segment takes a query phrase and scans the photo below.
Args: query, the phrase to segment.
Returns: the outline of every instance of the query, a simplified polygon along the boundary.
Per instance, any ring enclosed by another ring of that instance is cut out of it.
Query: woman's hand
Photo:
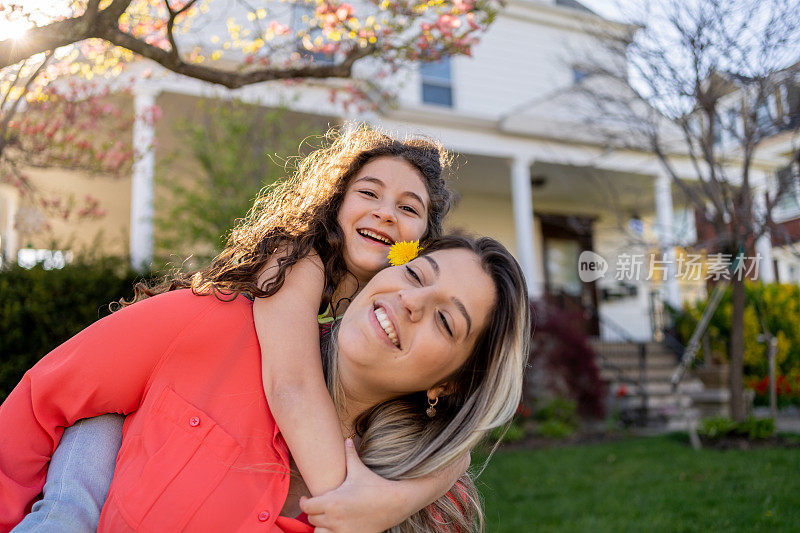
[[[345,443],[347,475],[345,481],[336,489],[314,498],[301,498],[299,503],[302,510],[308,514],[309,522],[315,526],[315,533],[362,533],[381,532],[403,521],[407,516],[403,512],[408,506],[397,482],[385,479],[373,472],[361,462],[351,439],[347,439]]]

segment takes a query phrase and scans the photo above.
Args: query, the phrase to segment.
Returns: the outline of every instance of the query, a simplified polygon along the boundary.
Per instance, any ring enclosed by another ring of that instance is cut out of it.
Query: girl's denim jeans
[[[100,416],[81,420],[66,429],[60,442],[52,457],[43,491],[43,498],[34,504],[30,513],[13,529],[13,533],[46,532],[71,533],[97,531],[100,513],[106,499],[114,471],[116,459],[122,440],[122,428],[124,417],[115,413]]]

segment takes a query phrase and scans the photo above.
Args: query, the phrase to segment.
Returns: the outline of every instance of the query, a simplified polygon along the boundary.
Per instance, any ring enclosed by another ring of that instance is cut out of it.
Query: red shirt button
[[[270,517],[270,513],[267,511],[263,511],[258,514],[258,520],[262,522],[266,522]]]
[[[192,417],[189,422],[190,426],[195,427],[199,425],[200,424],[200,420],[199,417],[195,417]]]

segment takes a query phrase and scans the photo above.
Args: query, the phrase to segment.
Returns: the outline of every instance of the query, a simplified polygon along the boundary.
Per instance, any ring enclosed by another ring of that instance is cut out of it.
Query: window
[[[449,107],[453,107],[451,63],[449,57],[445,57],[438,61],[420,64],[420,72],[422,83],[422,101],[425,103]]]
[[[785,127],[788,129],[793,129],[800,126],[800,84],[794,83],[786,86],[785,111]]]
[[[778,200],[775,206],[773,218],[777,221],[782,221],[792,219],[800,216],[800,182],[796,173],[793,174],[791,165],[777,172],[777,184],[786,183],[786,188],[784,193]]]
[[[732,141],[737,141],[743,137],[743,124],[741,118],[740,113],[737,109],[733,108],[727,110],[727,124],[728,128],[727,137],[730,137]]]
[[[769,101],[765,100],[759,104],[756,110],[756,121],[759,128],[766,133],[770,131],[772,127],[773,121],[772,115],[770,109]]]
[[[714,113],[713,118],[713,141],[715,145],[719,145],[723,143],[724,136],[723,123],[719,114],[720,113]]]

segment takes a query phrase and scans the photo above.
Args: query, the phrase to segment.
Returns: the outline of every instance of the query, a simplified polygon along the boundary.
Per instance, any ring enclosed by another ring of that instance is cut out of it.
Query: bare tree
[[[798,128],[800,121],[800,3],[796,0],[659,0],[645,1],[636,8],[624,7],[621,13],[639,29],[631,41],[619,36],[607,36],[618,58],[621,50],[627,50],[627,68],[590,60],[579,66],[589,75],[580,85],[597,117],[592,121],[613,146],[650,150],[696,211],[713,230],[713,236],[701,245],[737,258],[751,252],[757,239],[777,230],[772,216],[776,206],[796,185],[798,178]],[[743,394],[743,365],[745,292],[743,276],[732,276],[733,310],[729,357],[732,416],[739,421],[746,415]],[[754,165],[768,140],[786,143],[781,165],[788,169],[765,180]]]

